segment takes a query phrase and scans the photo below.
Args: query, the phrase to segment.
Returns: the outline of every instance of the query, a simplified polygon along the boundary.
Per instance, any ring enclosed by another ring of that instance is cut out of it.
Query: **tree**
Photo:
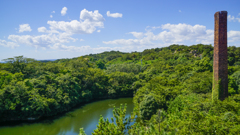
[[[92,134],[93,135],[122,135],[126,134],[126,129],[130,127],[126,126],[129,125],[131,120],[129,116],[129,118],[124,117],[126,116],[127,105],[125,104],[124,108],[122,104],[121,103],[120,108],[115,108],[114,106],[113,114],[114,118],[111,118],[112,122],[111,122],[107,119],[103,120],[105,119],[101,116],[100,117],[99,122],[97,126],[97,130],[96,128]],[[85,135],[83,128],[80,128],[80,134],[78,135]],[[116,124],[114,122],[115,120]]]
[[[101,69],[106,69],[104,62],[101,60],[100,60],[96,62],[97,67]]]
[[[140,103],[140,107],[138,108],[140,108],[140,112],[142,119],[147,120],[149,120],[153,114],[155,114],[158,108],[158,105],[153,96],[147,96],[147,97],[143,99],[145,100]]]
[[[26,67],[28,63],[34,62],[35,60],[30,58],[26,58],[22,56],[17,56],[13,58],[9,58],[2,60],[9,64],[8,69],[6,70],[11,70],[9,71],[13,73],[20,72],[24,73]]]

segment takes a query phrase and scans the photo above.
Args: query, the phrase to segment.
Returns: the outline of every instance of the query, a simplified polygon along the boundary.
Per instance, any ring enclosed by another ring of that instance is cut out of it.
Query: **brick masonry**
[[[214,75],[213,82],[213,96],[219,96],[218,97],[218,99],[223,100],[227,97],[228,97],[228,70],[227,51],[227,11],[219,11],[221,12],[216,12],[214,15],[215,22],[214,35],[214,52],[213,71]],[[216,95],[214,95],[214,92],[218,94]]]

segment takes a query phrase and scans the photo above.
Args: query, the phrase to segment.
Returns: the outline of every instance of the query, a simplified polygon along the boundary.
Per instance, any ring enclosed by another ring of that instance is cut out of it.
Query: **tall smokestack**
[[[213,100],[217,99],[224,100],[227,96],[228,98],[228,73],[227,48],[227,11],[219,11],[221,12],[216,12],[214,15],[215,22],[214,35],[214,48],[213,75],[213,88],[212,92]]]

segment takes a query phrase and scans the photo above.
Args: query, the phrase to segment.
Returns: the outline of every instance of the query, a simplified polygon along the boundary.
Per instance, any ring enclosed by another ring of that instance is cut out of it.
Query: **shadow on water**
[[[49,121],[53,121],[62,117],[72,117],[76,116],[72,113],[77,110],[85,107],[85,106],[90,104],[93,103],[104,101],[112,100],[125,99],[123,98],[117,98],[115,99],[103,99],[91,101],[88,103],[84,103],[77,105],[69,110],[61,113],[59,113],[56,115],[52,116],[48,116],[42,117],[36,120],[14,120],[10,121],[0,122],[0,128],[6,126],[11,126],[11,127],[24,125],[28,124],[41,123],[49,123]],[[89,106],[88,109],[82,109],[83,112],[85,112],[91,109]],[[115,102],[114,104],[109,103],[110,108],[115,106]]]
[[[15,134],[22,135],[26,134],[37,135],[72,135],[78,135],[79,133],[79,128],[83,127],[86,133],[89,134],[95,129],[101,115],[105,118],[111,119],[109,118],[114,117],[112,113],[114,106],[119,107],[121,103],[122,104],[128,103],[127,104],[127,114],[126,112],[127,117],[130,116],[131,112],[132,112],[133,108],[132,98],[121,98],[117,99],[108,99],[90,103],[73,108],[71,111],[52,117],[48,117],[35,121],[21,121],[7,122],[1,123],[0,131],[1,135],[11,135]]]

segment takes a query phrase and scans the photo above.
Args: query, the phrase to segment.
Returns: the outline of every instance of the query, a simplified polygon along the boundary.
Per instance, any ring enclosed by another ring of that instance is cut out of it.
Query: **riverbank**
[[[79,133],[79,128],[83,127],[85,130],[87,134],[91,134],[98,124],[100,116],[101,115],[105,118],[109,119],[113,116],[112,112],[114,108],[114,106],[119,107],[121,103],[122,104],[128,103],[127,104],[127,108],[126,117],[130,116],[134,106],[132,102],[133,98],[120,98],[116,99],[112,99],[100,100],[96,102],[94,102],[88,103],[72,110],[61,116],[57,116],[59,117],[54,119],[54,118],[28,123],[30,122],[24,122],[19,124],[3,126],[0,127],[0,131],[1,135],[14,135],[12,134],[23,135],[27,134],[36,135],[62,135],[60,134],[69,135],[78,135]]]
[[[4,126],[8,125],[10,126],[15,125],[17,124],[12,124],[13,122],[18,124],[25,123],[32,123],[39,122],[50,119],[52,120],[56,119],[65,115],[69,112],[74,111],[76,109],[78,109],[83,106],[90,103],[101,101],[109,99],[113,99],[128,98],[132,98],[133,96],[117,97],[118,96],[113,97],[107,96],[108,97],[103,97],[96,99],[94,99],[88,102],[84,102],[76,105],[69,109],[70,110],[65,110],[62,112],[57,113],[57,114],[50,116],[43,116],[35,117],[31,117],[24,119],[18,118],[20,119],[15,118],[4,120],[5,119],[0,120],[0,126]]]

